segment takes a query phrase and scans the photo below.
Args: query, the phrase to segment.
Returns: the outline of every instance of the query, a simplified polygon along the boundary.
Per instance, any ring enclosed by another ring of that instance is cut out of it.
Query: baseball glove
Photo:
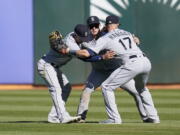
[[[61,34],[59,31],[54,31],[49,34],[49,39],[50,47],[54,50],[59,52],[62,48],[66,48],[68,47],[64,44],[62,35]]]

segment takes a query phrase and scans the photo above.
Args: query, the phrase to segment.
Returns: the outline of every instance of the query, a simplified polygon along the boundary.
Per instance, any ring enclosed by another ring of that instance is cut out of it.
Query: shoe
[[[117,121],[110,119],[105,120],[98,123],[100,124],[122,124],[122,122],[121,121]]]
[[[80,121],[76,121],[79,123],[83,123],[87,122],[83,119],[78,120]]]
[[[154,124],[160,123],[160,120],[156,119],[148,118],[142,121],[145,123],[156,123]]]
[[[60,120],[55,116],[56,117],[48,116],[48,122],[51,123],[60,123]]]
[[[61,123],[70,123],[75,122],[81,119],[81,116],[77,116],[73,117],[71,116],[69,117],[68,117],[64,119],[63,119]]]

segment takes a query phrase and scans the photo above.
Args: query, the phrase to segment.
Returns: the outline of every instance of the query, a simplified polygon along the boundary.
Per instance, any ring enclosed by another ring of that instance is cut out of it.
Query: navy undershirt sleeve
[[[104,59],[102,57],[101,55],[96,55],[86,58],[78,58],[86,62],[96,62]]]

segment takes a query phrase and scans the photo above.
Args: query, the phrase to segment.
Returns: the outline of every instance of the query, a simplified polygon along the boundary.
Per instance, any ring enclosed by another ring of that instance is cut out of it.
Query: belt
[[[139,57],[136,55],[132,55],[128,57],[130,58],[129,59],[135,58]],[[147,57],[145,56],[147,55],[143,54],[144,57]]]
[[[129,59],[136,58],[137,58],[137,55],[133,55],[129,56]]]
[[[53,63],[50,63],[54,68],[59,68],[59,66]],[[45,56],[42,56],[42,59],[46,61],[45,58],[47,58]],[[48,62],[49,63],[49,62]]]

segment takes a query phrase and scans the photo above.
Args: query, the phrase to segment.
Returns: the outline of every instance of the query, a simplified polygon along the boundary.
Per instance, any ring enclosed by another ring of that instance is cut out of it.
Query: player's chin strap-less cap
[[[90,16],[87,20],[87,25],[98,24],[100,24],[99,18],[96,16]]]
[[[74,29],[75,34],[84,42],[87,42],[93,40],[93,37],[87,25],[81,24],[77,24]]]
[[[109,24],[119,24],[119,17],[114,15],[110,15],[112,16],[108,16],[106,19],[106,25]]]

